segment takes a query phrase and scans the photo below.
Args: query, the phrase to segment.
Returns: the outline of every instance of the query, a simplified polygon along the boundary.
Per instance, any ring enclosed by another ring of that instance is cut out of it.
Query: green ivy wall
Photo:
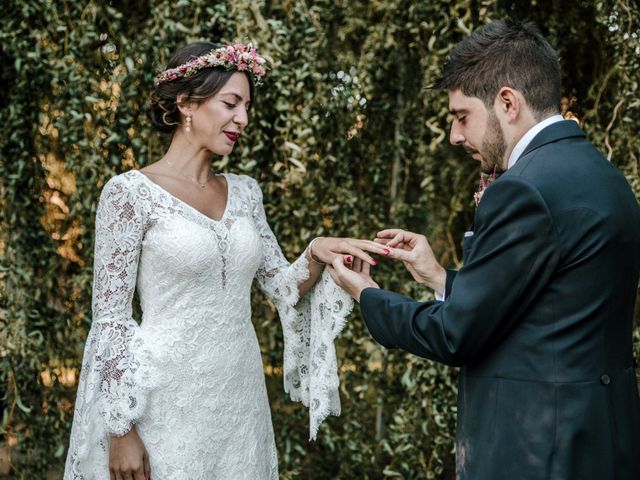
[[[427,90],[452,46],[481,24],[508,14],[535,21],[560,53],[563,70],[564,114],[576,116],[592,140],[627,177],[640,197],[639,159],[640,155],[640,12],[634,0],[585,1],[353,0],[122,1],[19,1],[3,3],[0,26],[0,193],[0,405],[3,437],[0,450],[10,454],[10,479],[58,478],[64,461],[83,346],[90,322],[94,214],[101,187],[111,176],[158,160],[169,139],[154,133],[143,112],[155,76],[175,49],[194,39],[253,41],[270,60],[271,71],[258,92],[247,136],[229,158],[219,159],[216,169],[252,175],[264,189],[267,214],[286,255],[293,260],[316,235],[346,235],[371,238],[382,227],[400,226],[426,233],[446,266],[459,266],[461,237],[473,219],[472,197],[478,176],[477,164],[447,144],[447,95]],[[282,336],[273,308],[257,291],[254,297],[254,322],[261,342],[279,452],[281,476],[286,479],[453,479],[456,371],[397,351],[385,351],[371,340],[356,309],[338,343],[343,414],[325,422],[315,443],[307,443],[307,413],[301,405],[289,402],[281,388]],[[381,284],[417,298],[429,298],[430,293],[412,284],[409,275],[397,265],[380,264],[374,275]],[[636,354],[640,349],[640,336],[636,327]]]

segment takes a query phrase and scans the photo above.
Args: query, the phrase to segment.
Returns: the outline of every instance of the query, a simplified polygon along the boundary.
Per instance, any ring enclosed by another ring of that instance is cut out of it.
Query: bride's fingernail
[[[347,263],[351,263],[353,259],[352,256],[349,255],[345,257],[346,264]]]
[[[377,265],[377,261],[374,259],[372,259],[371,264],[373,265]]]
[[[383,250],[385,254],[389,255],[391,252],[389,248],[384,248]]]

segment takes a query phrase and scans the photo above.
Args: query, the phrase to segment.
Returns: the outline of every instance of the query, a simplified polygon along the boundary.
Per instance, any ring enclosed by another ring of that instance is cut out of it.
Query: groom
[[[438,87],[448,92],[452,120],[450,142],[463,147],[485,172],[504,172],[482,195],[475,217],[474,231],[464,235],[464,267],[457,272],[444,270],[436,261],[425,236],[400,230],[386,230],[377,234],[393,258],[402,259],[415,280],[434,290],[443,300],[422,303],[379,288],[369,275],[368,265],[357,264],[350,270],[336,260],[330,270],[335,280],[361,302],[361,311],[372,336],[386,348],[401,348],[419,356],[460,368],[457,434],[457,477],[462,480],[560,479],[591,480],[640,480],[640,405],[632,352],[632,321],[640,268],[640,207],[624,177],[596,151],[577,124],[559,117],[560,78],[558,60],[553,49],[533,26],[507,20],[491,22],[457,45],[446,62]]]

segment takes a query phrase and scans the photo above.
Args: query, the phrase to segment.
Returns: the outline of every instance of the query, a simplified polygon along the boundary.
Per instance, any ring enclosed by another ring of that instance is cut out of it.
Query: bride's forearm
[[[319,278],[323,271],[325,264],[313,258],[312,252],[311,248],[313,247],[313,240],[305,251],[304,254],[307,261],[308,266],[309,276],[306,280],[299,285],[299,297],[302,298],[315,284]]]

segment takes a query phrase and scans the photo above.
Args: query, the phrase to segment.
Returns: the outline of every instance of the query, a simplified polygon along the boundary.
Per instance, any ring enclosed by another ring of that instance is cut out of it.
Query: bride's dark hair
[[[213,96],[222,88],[236,70],[227,70],[222,67],[203,68],[192,76],[179,78],[162,84],[156,87],[151,94],[149,106],[146,113],[153,126],[159,131],[165,133],[173,133],[178,125],[182,123],[181,114],[178,108],[177,98],[180,93],[185,95],[183,101],[201,103]],[[178,50],[172,57],[167,66],[167,70],[184,64],[193,59],[206,54],[212,50],[222,46],[211,42],[194,42]],[[246,73],[250,88],[251,104],[253,104],[254,94],[254,82],[252,76]]]

